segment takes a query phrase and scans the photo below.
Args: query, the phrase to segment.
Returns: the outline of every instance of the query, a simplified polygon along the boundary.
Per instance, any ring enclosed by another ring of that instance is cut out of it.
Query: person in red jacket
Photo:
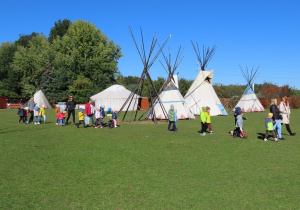
[[[87,115],[90,119],[92,116],[91,109],[91,105],[92,101],[93,100],[89,99],[87,100],[87,104],[85,104],[85,111],[86,117]]]

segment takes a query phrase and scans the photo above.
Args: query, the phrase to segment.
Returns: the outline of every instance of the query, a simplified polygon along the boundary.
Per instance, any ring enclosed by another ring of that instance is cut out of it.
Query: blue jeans
[[[39,116],[34,116],[34,123],[38,123],[39,121]]]
[[[281,126],[281,121],[279,120],[278,119],[273,127],[273,130],[276,131],[277,129],[277,132],[275,133],[277,133],[279,138],[282,138],[281,132],[282,124]]]

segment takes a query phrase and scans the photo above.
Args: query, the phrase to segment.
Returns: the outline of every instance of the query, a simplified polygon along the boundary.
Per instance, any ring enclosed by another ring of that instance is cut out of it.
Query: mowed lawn
[[[55,126],[55,119],[54,110],[46,110],[48,123],[39,125],[29,124],[17,124],[16,108],[9,110],[0,110],[0,209],[217,209],[221,208],[232,209],[299,209],[300,205],[300,110],[292,110],[291,129],[298,134],[292,138],[283,126],[283,136],[285,141],[274,142],[272,136],[269,142],[263,142],[260,135],[265,133],[264,120],[268,113],[245,113],[245,117],[249,118],[244,124],[244,129],[248,139],[234,138],[227,133],[234,128],[234,119],[232,115],[220,117],[212,117],[212,124],[215,135],[199,136],[200,124],[199,118],[195,120],[186,120],[178,122],[179,133],[167,132],[167,123],[154,124],[150,123],[121,123],[119,128],[113,129],[77,128],[71,125],[67,126]]]

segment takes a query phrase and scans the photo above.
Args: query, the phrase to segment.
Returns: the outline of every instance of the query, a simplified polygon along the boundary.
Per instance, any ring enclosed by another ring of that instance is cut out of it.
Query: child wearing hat
[[[273,135],[274,141],[276,141],[277,143],[278,139],[277,139],[274,131],[274,127],[275,121],[271,118],[273,117],[273,113],[268,113],[268,117],[266,117],[265,122],[266,129],[266,133],[264,139],[265,142],[269,141],[268,140],[268,135],[271,133]]]
[[[17,116],[19,116],[19,120],[18,123],[19,125],[22,119],[23,123],[24,125],[25,123],[25,114],[24,105],[20,105],[22,106],[18,109]]]
[[[237,119],[236,124],[236,128],[234,132],[233,136],[236,138],[242,135],[242,138],[246,139],[248,137],[246,136],[245,135],[243,129],[243,119],[242,114],[243,116],[243,112],[244,111],[240,110],[239,109],[238,114],[236,118]]]
[[[39,119],[39,112],[40,110],[38,106],[35,106],[34,109],[34,124],[40,124]]]
[[[168,130],[166,131],[170,132],[170,129],[172,123],[173,125],[173,131],[178,132],[177,128],[176,127],[175,118],[174,105],[172,104],[171,103],[170,108],[168,114],[169,123],[168,128]]]
[[[209,129],[210,133],[211,134],[215,134],[212,130],[211,122],[210,111],[210,107],[207,106],[206,108],[207,120],[207,125]]]
[[[80,108],[79,111],[78,115],[79,117],[79,122],[77,126],[77,128],[79,128],[80,124],[84,124],[83,125],[85,129],[86,127],[84,119],[85,113],[84,115],[83,108]]]
[[[200,114],[201,126],[202,127],[200,133],[200,135],[204,136],[206,135],[206,131],[208,127],[207,120],[207,113],[206,111],[207,107],[202,107],[202,110],[200,110]]]
[[[108,128],[114,128],[114,123],[112,117],[112,110],[109,106],[107,113],[108,124]]]
[[[25,117],[24,115],[25,121],[25,123],[28,124],[28,112],[29,108],[27,107],[25,107],[24,109]]]
[[[40,120],[41,121],[43,117],[44,125],[46,122],[45,108],[45,105],[41,105],[43,106],[41,107],[39,112]]]
[[[113,109],[112,112],[112,117],[115,129],[116,127],[117,129],[117,121],[118,117],[115,109]]]

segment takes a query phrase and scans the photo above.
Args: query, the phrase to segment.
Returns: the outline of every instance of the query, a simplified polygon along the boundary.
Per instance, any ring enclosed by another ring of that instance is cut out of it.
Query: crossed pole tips
[[[148,94],[150,98],[150,104],[147,110],[152,110],[152,119],[154,123],[157,123],[157,118],[154,111],[153,106],[156,97],[162,107],[162,103],[160,99],[157,91],[151,78],[149,71],[151,67],[167,43],[171,36],[171,34],[169,35],[163,44],[155,55],[151,61],[151,57],[157,42],[156,33],[154,33],[149,53],[150,54],[146,55],[143,35],[142,30],[140,27],[141,35],[141,47],[139,48],[136,41],[135,37],[134,37],[130,27],[129,26],[129,31],[143,64],[143,70],[141,76],[138,81],[134,89],[126,100],[121,108],[118,113],[118,117],[123,110],[123,109],[127,109],[126,110],[122,119],[122,123],[123,122],[132,103],[133,101],[133,107],[129,121],[130,123],[132,120],[134,111],[134,107],[137,103],[137,101],[142,92],[145,79],[147,80],[148,88]],[[137,115],[138,110],[136,108],[135,115],[133,121],[136,121]],[[141,118],[140,116],[139,121]]]

